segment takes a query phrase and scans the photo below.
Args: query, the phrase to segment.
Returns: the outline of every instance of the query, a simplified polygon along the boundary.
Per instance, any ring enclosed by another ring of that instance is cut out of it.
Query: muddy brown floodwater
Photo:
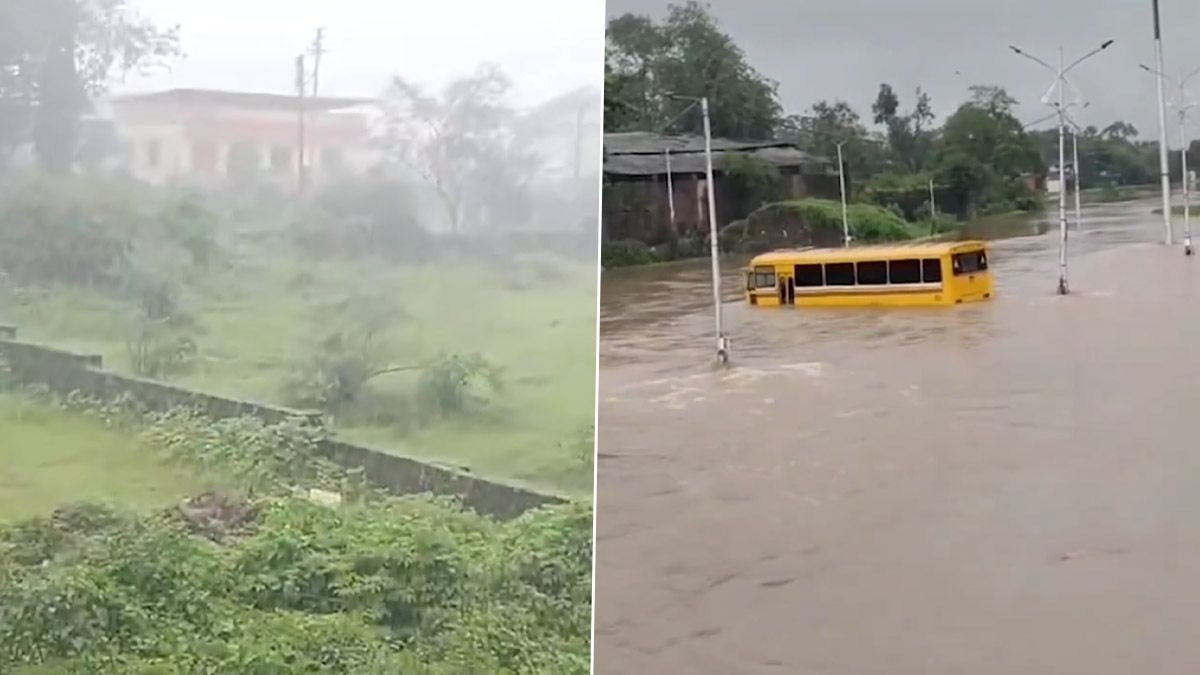
[[[921,675],[1184,673],[1200,669],[1200,398],[1200,260],[1156,243],[1162,228],[1150,202],[1087,208],[1084,231],[1072,234],[1071,296],[1055,296],[1057,239],[1053,234],[996,241],[991,257],[999,296],[992,303],[937,310],[752,310],[740,301],[741,279],[731,270],[725,281],[733,362],[715,369],[707,263],[605,273],[603,281],[597,529],[596,672],[602,675],[668,673],[787,673]]]

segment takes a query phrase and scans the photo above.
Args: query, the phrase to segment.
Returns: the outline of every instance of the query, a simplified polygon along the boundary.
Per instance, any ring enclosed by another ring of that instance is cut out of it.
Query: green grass
[[[244,249],[227,268],[190,279],[185,302],[201,323],[199,367],[175,382],[201,391],[284,404],[283,382],[336,320],[336,304],[357,296],[374,312],[391,317],[394,325],[380,337],[394,365],[417,363],[444,353],[477,352],[502,369],[507,384],[498,409],[486,417],[444,420],[418,429],[404,422],[402,410],[414,387],[413,374],[388,375],[372,382],[372,407],[381,409],[373,422],[334,420],[342,436],[401,454],[464,467],[480,475],[502,478],[576,495],[590,494],[593,474],[578,449],[594,415],[596,277],[594,264],[545,257],[402,266],[365,262],[315,262],[266,248]],[[0,292],[0,317],[19,326],[23,338],[102,355],[108,368],[131,373],[125,344],[129,309],[108,295],[76,288],[58,288],[44,291]]]
[[[90,500],[110,502],[132,507],[160,507],[207,488],[206,483],[182,469],[166,466],[146,457],[134,438],[105,429],[100,423],[77,414],[37,404],[10,394],[0,394],[0,522],[10,522],[47,514],[63,503]]]

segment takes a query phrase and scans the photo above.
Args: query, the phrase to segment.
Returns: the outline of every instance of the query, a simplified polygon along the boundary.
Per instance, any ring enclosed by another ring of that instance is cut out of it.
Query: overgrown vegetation
[[[591,488],[591,473],[563,444],[591,414],[592,374],[587,353],[594,341],[594,312],[578,300],[596,293],[593,266],[551,253],[510,258],[499,264],[487,254],[447,252],[451,267],[429,252],[442,243],[415,221],[405,187],[384,175],[340,182],[319,193],[309,218],[263,226],[241,220],[246,214],[199,195],[96,176],[46,176],[28,172],[0,182],[0,315],[36,339],[78,347],[103,355],[106,367],[216,393],[326,411],[334,427],[354,440],[467,466],[482,473],[542,482],[580,492]],[[321,226],[328,238],[306,239]]]
[[[782,246],[839,246],[844,238],[841,204],[830,200],[808,199],[770,204],[758,209],[744,220],[736,222],[721,230],[721,246],[723,250],[747,252]],[[893,212],[873,205],[857,203],[847,206],[847,220],[852,241],[863,243],[902,241],[926,234]]]
[[[0,671],[9,672],[28,666],[47,666],[64,673],[352,672],[357,673],[587,673],[590,617],[591,509],[579,504],[544,509],[503,524],[471,514],[449,502],[419,498],[386,498],[366,488],[359,477],[322,460],[315,452],[315,430],[289,423],[270,425],[251,419],[212,421],[184,411],[145,416],[127,401],[107,404],[72,397],[60,405],[88,412],[108,425],[140,430],[141,445],[149,460],[180,466],[212,478],[221,490],[141,514],[101,503],[66,504],[48,515],[0,526]],[[316,504],[294,493],[315,487],[338,491],[348,500],[336,507]]]

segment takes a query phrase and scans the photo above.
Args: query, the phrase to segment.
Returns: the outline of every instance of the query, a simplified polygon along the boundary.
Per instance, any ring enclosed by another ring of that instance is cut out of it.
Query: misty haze
[[[0,0],[0,586],[0,671],[7,673],[336,673],[588,673],[601,100],[602,11],[536,0],[497,7],[461,2],[397,9],[366,2],[138,2],[134,0]]]

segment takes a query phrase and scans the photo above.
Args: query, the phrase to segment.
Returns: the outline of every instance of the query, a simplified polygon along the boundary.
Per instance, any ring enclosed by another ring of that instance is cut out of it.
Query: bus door
[[[795,281],[792,275],[785,273],[778,276],[778,287],[779,301],[780,305],[794,305],[795,301]]]

